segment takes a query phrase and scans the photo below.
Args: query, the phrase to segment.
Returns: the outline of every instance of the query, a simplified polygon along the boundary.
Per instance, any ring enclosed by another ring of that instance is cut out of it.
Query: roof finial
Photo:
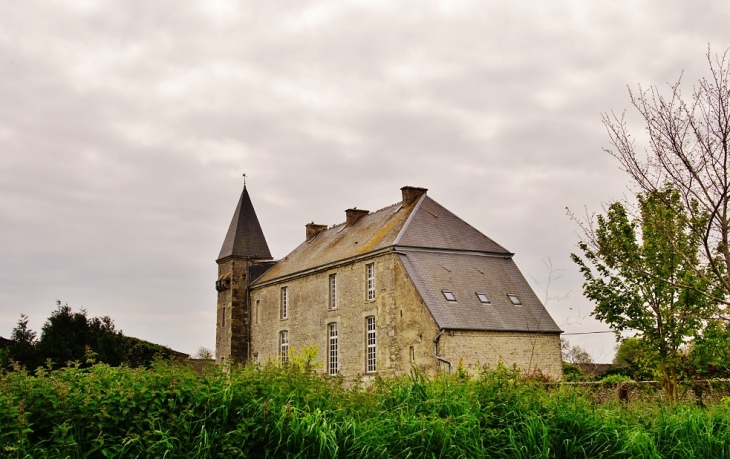
[[[244,171],[243,175],[244,181],[244,189],[246,186],[246,181],[247,175]]]

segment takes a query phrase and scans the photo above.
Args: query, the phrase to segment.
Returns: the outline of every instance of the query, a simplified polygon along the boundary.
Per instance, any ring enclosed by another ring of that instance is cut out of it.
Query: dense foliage
[[[186,367],[158,364],[148,370],[98,364],[86,369],[73,367],[31,375],[19,369],[0,376],[0,455],[7,457],[183,457],[187,458],[238,457],[402,457],[579,458],[590,457],[619,458],[730,458],[730,404],[719,404],[704,409],[682,404],[672,407],[642,404],[593,404],[571,387],[545,388],[544,384],[521,380],[518,374],[502,369],[471,377],[462,372],[429,380],[418,374],[396,379],[378,379],[371,386],[346,388],[341,380],[301,370],[299,366],[232,369],[228,374],[213,368],[201,375]]]
[[[639,215],[632,219],[625,205],[617,202],[610,205],[605,216],[598,214],[592,240],[579,242],[584,259],[575,254],[570,255],[585,278],[584,295],[597,305],[591,314],[611,327],[617,334],[629,330],[636,331],[641,342],[644,358],[650,360],[663,382],[668,397],[676,401],[678,397],[677,388],[682,362],[683,348],[689,339],[701,331],[708,317],[712,316],[716,306],[705,294],[713,289],[697,272],[701,239],[700,226],[694,227],[689,224],[689,218],[678,191],[669,185],[663,189],[637,195]]]
[[[83,366],[89,366],[92,361],[103,362],[112,366],[127,365],[133,367],[150,365],[156,357],[169,358],[174,357],[174,351],[166,347],[124,335],[121,330],[116,330],[112,319],[107,316],[89,318],[85,309],[75,312],[67,305],[63,305],[59,303],[57,309],[51,313],[42,328],[40,339],[28,326],[28,318],[22,315],[11,335],[11,341],[0,353],[0,365],[6,369],[13,363],[17,363],[31,370],[41,366],[54,368],[63,367],[69,362],[78,362]]]

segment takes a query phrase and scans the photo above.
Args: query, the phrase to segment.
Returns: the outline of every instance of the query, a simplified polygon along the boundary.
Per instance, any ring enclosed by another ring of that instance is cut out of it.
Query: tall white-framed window
[[[287,319],[288,315],[288,287],[281,287],[280,304],[280,319]]]
[[[376,295],[375,284],[375,263],[370,263],[366,265],[366,277],[367,281],[366,285],[367,289],[367,300],[374,300]]]
[[[289,340],[289,332],[285,330],[279,333],[279,349],[281,364],[284,365],[288,364]]]
[[[339,372],[338,351],[338,323],[330,323],[328,326],[328,375],[335,375]]]
[[[366,372],[370,373],[376,371],[376,324],[374,316],[369,316],[365,318],[366,332],[366,363],[365,361]]]
[[[330,274],[329,277],[329,300],[328,309],[337,309],[337,297],[336,278],[336,274]]]

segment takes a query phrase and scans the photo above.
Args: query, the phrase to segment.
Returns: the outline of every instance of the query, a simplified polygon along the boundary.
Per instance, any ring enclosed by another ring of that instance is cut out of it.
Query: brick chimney
[[[414,201],[421,197],[422,195],[426,194],[428,190],[425,188],[407,186],[401,187],[402,195],[402,205],[406,206],[410,204]]]
[[[320,225],[313,222],[306,224],[306,242],[310,241],[322,232],[327,229],[327,225]]]
[[[352,226],[361,218],[369,214],[369,210],[363,210],[355,208],[346,210],[346,227]]]

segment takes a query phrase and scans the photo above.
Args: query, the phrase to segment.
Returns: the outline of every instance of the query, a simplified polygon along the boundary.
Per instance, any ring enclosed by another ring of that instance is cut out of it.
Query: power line
[[[608,331],[596,331],[586,332],[566,333],[561,334],[564,336],[580,335],[595,334],[609,333],[613,333],[615,332],[610,330]]]

